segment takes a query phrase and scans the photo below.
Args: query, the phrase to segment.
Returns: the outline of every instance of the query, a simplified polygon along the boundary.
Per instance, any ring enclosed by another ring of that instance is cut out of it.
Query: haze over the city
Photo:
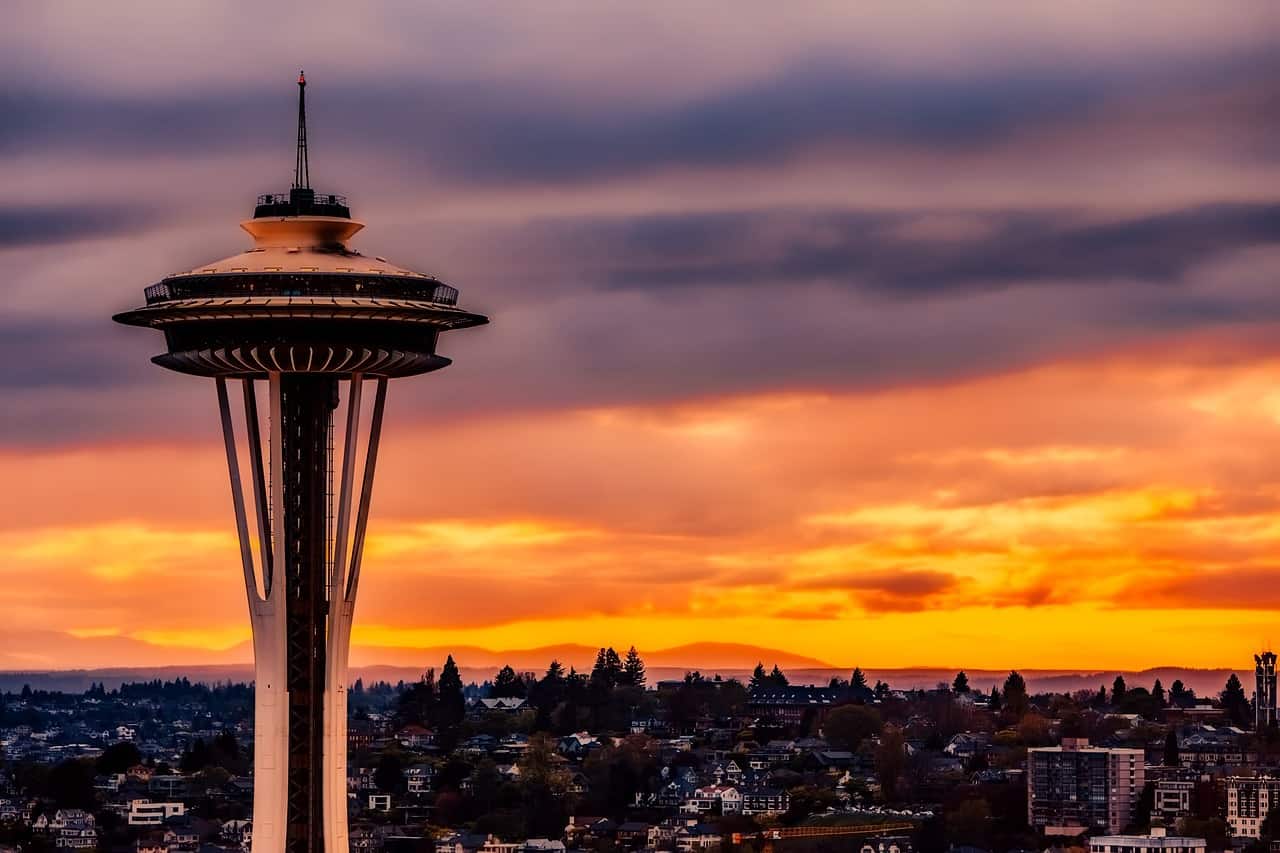
[[[440,344],[455,365],[391,396],[354,632],[356,664],[405,663],[417,649],[748,644],[838,666],[1103,669],[1243,667],[1274,636],[1280,596],[1280,280],[1280,10],[1269,4],[1047,5],[936,6],[925,29],[918,14],[844,4],[775,18],[760,7],[497,5],[384,6],[351,27],[345,6],[302,15],[266,4],[111,5],[18,3],[7,10],[34,25],[0,30],[0,258],[6,302],[0,318],[0,548],[0,670],[246,662],[249,631],[212,387],[150,366],[159,341],[108,322],[166,274],[249,245],[235,224],[290,177],[296,71],[307,70],[312,178],[317,188],[349,195],[353,216],[370,224],[353,245],[441,276],[494,323]]]

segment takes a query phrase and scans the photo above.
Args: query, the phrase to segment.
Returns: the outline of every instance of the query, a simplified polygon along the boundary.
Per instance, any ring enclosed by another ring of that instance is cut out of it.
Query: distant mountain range
[[[174,664],[175,650],[124,637],[78,637],[55,632],[44,632],[38,636],[27,633],[18,638],[0,633],[0,691],[16,691],[29,684],[33,689],[80,691],[99,681],[111,689],[123,682],[186,677],[196,682],[246,681],[252,678],[248,643],[216,653],[190,652],[192,658],[204,658],[200,664]],[[466,681],[483,682],[504,665],[541,674],[553,658],[580,671],[590,670],[598,648],[576,644],[559,644],[527,649],[498,651],[471,646],[353,649],[353,675],[369,683],[379,680],[392,682],[417,680],[429,666],[438,669],[452,653]],[[654,650],[640,650],[651,682],[681,678],[690,670],[746,680],[757,662],[781,667],[795,684],[826,684],[835,676],[848,678],[851,669],[794,653],[744,644],[705,642]],[[1158,677],[1167,689],[1178,678],[1201,695],[1217,695],[1232,670],[1161,667],[1136,671],[1056,670],[1020,669],[1033,692],[1065,692],[1109,686],[1118,674],[1131,686],[1150,686]],[[897,688],[931,687],[941,682],[951,683],[955,668],[918,667],[889,669],[865,667],[869,681],[882,680]],[[967,669],[970,685],[985,691],[1005,680],[1008,670]],[[50,664],[57,659],[104,661],[83,669],[65,669]],[[124,659],[156,661],[154,665],[120,666],[108,663]],[[1236,673],[1249,686],[1251,670]],[[25,652],[34,645],[40,653]]]

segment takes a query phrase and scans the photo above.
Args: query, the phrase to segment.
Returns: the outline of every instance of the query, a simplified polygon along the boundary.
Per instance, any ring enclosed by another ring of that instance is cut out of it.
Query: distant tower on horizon
[[[1256,730],[1261,731],[1277,723],[1277,655],[1268,649],[1255,655],[1255,676],[1256,680],[1254,697]]]
[[[482,325],[488,318],[457,308],[457,291],[436,279],[354,251],[345,245],[364,225],[352,219],[345,197],[315,193],[310,185],[305,116],[305,77],[299,75],[297,148],[293,184],[288,194],[259,195],[253,217],[239,224],[254,238],[254,246],[241,254],[175,274],[145,289],[145,307],[115,315],[115,321],[164,331],[167,350],[151,360],[170,370],[215,379],[252,628],[256,678],[253,853],[348,853],[347,820],[347,687],[350,636],[388,380],[441,369],[451,362],[435,352],[442,331]],[[242,385],[246,452],[253,510],[247,513],[228,380]],[[361,442],[362,399],[367,381],[375,385],[367,433]],[[340,454],[334,454],[333,424],[345,391],[344,426]],[[266,386],[268,417],[265,429],[259,414],[259,387]],[[335,464],[340,470],[338,490],[333,489]]]

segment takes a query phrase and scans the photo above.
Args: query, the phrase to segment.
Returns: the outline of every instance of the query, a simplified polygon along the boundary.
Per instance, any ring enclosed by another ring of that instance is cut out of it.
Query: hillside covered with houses
[[[1184,832],[1209,850],[1268,844],[1280,831],[1280,821],[1269,821],[1269,771],[1280,763],[1280,739],[1274,726],[1255,732],[1252,709],[1238,681],[1206,700],[1181,685],[1111,686],[1069,694],[1030,695],[1017,672],[990,693],[970,689],[964,672],[932,689],[903,691],[865,678],[860,670],[822,685],[793,685],[781,669],[759,666],[747,682],[689,671],[682,679],[650,683],[639,653],[602,649],[590,671],[581,673],[552,661],[541,673],[502,668],[485,682],[464,684],[452,657],[414,682],[354,684],[350,692],[348,805],[353,849],[361,853],[516,853],[528,850],[755,850],[764,836],[809,828],[871,827],[864,834],[785,848],[929,853],[1073,848],[1106,833]],[[177,680],[93,687],[81,694],[23,690],[0,698],[0,851],[31,853],[66,849],[119,853],[245,853],[252,839],[252,685]],[[1114,767],[1119,756],[1130,762],[1123,798],[1128,811],[1081,812],[1045,793],[1090,761]]]

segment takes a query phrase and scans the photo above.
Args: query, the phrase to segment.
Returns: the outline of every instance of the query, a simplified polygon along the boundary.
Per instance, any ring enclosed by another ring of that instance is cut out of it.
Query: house
[[[490,834],[456,833],[447,838],[435,841],[435,853],[521,853],[523,846],[523,842],[504,842]]]
[[[962,732],[953,736],[943,748],[943,753],[967,762],[978,756],[988,758],[992,743],[991,736],[985,733]]]
[[[498,740],[493,735],[479,734],[468,738],[459,747],[464,754],[474,758],[482,757],[491,753],[498,748]]]
[[[531,838],[526,840],[522,849],[522,853],[543,853],[544,850],[548,853],[565,853],[566,848],[563,842],[557,839]]]
[[[790,796],[784,789],[768,787],[760,787],[746,790],[742,796],[742,813],[746,815],[759,815],[780,814],[787,811],[790,806]]]
[[[492,698],[480,698],[473,701],[472,709],[479,712],[496,711],[515,713],[525,710],[528,706],[527,700],[519,697],[494,697]]]
[[[171,823],[165,831],[163,838],[171,853],[176,850],[184,850],[191,851],[196,849],[199,844],[199,835],[191,824]]]
[[[366,824],[359,824],[351,827],[348,834],[348,841],[350,850],[360,853],[373,853],[381,849],[382,843],[380,836],[376,833],[373,826]]]
[[[600,746],[598,739],[586,732],[580,732],[560,738],[556,749],[567,757],[580,759],[586,756],[588,752]]]
[[[814,717],[820,722],[825,715],[840,699],[840,690],[832,688],[797,686],[757,688],[750,691],[747,707],[748,712],[754,716],[777,725],[799,725],[808,717]]]
[[[396,732],[396,740],[404,747],[408,749],[421,750],[428,749],[435,746],[435,737],[434,732],[420,725],[414,724],[408,724]]]
[[[431,791],[435,775],[435,768],[428,764],[414,764],[406,770],[407,791],[411,794],[423,794]]]
[[[704,814],[714,812],[725,814],[738,814],[742,812],[742,795],[735,787],[721,784],[713,784],[697,788],[692,797],[681,810],[691,813]]]
[[[66,849],[87,849],[96,847],[98,839],[96,829],[91,826],[74,828],[67,828],[59,831],[55,840],[55,847]]]
[[[348,742],[348,749],[350,753],[360,752],[371,748],[376,732],[376,726],[368,719],[354,719],[349,721],[347,734]],[[428,731],[419,726],[417,728]]]
[[[722,846],[722,837],[718,829],[710,825],[698,823],[691,826],[684,826],[676,830],[674,838],[677,851],[681,853],[693,853],[697,851],[719,851]]]
[[[247,820],[228,820],[221,825],[219,832],[219,836],[224,843],[237,846],[244,850],[250,849],[252,835],[252,823]]]
[[[566,842],[569,846],[580,845],[605,839],[612,838],[618,826],[611,820],[607,818],[592,816],[571,816],[565,830],[564,837]]]
[[[628,821],[618,826],[616,833],[616,839],[619,845],[633,849],[638,849],[646,844],[649,836],[650,824],[639,821]]]
[[[145,799],[130,800],[127,816],[127,823],[131,826],[162,826],[168,818],[185,815],[187,806],[182,802],[155,802]]]

